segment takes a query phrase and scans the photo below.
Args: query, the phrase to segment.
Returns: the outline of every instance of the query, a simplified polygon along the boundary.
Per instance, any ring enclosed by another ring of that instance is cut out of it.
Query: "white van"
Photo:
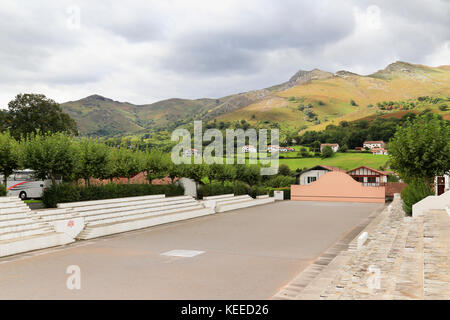
[[[16,196],[23,200],[30,198],[41,198],[43,195],[44,189],[51,186],[51,180],[48,179],[44,180],[40,180],[36,178],[33,170],[25,169],[27,170],[22,170],[16,171],[8,177],[7,182],[7,195],[12,197]],[[4,180],[2,175],[0,175],[0,180],[2,184]]]

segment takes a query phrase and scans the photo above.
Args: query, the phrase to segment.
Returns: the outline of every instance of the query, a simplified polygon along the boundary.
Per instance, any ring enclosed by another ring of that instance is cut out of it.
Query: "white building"
[[[385,144],[384,141],[366,141],[363,143],[363,147],[366,148],[366,147],[370,149],[379,148],[384,148]]]
[[[388,172],[378,170],[364,166],[359,167],[346,172],[355,180],[362,183],[365,186],[378,186],[383,185],[387,183],[387,178],[389,174]]]
[[[254,146],[250,145],[246,145],[242,147],[242,152],[247,153],[256,153],[257,151],[257,150]]]
[[[185,150],[183,153],[184,156],[189,157],[194,155],[195,156],[199,155],[199,153],[197,149],[192,149],[188,150]]]
[[[343,171],[342,169],[335,167],[322,165],[318,165],[316,166],[301,172],[297,175],[297,184],[302,185],[307,185],[318,180],[322,175],[328,172],[333,171]]]
[[[325,146],[330,146],[333,151],[333,152],[337,152],[339,149],[339,144],[335,143],[325,143],[320,145],[320,150],[322,153],[323,149],[323,148],[327,147]]]
[[[382,148],[373,148],[372,150],[372,154],[375,155],[388,155],[388,151],[386,149]]]

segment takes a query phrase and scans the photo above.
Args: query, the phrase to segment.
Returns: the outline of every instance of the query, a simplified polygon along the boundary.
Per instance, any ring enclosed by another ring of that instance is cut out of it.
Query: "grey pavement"
[[[269,299],[293,279],[327,249],[343,237],[381,205],[377,204],[283,201],[272,204],[242,209],[92,240],[82,241],[62,247],[48,249],[15,256],[0,258],[0,299]],[[69,290],[65,284],[69,275],[65,272],[70,265],[79,266],[81,271],[81,290]],[[177,257],[161,255],[172,250],[196,250],[205,252],[193,257]]]

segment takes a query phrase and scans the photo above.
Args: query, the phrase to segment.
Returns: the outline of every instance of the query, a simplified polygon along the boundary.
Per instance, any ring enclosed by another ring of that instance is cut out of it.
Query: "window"
[[[316,177],[307,177],[307,182],[308,184],[313,182],[316,181]]]
[[[368,183],[376,183],[376,177],[368,177],[367,180]]]

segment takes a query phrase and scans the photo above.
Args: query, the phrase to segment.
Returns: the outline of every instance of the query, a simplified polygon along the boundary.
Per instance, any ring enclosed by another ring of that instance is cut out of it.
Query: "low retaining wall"
[[[424,212],[435,209],[444,209],[448,206],[450,206],[450,191],[448,191],[438,196],[429,196],[423,199],[412,206],[412,213],[413,217],[423,216]]]

